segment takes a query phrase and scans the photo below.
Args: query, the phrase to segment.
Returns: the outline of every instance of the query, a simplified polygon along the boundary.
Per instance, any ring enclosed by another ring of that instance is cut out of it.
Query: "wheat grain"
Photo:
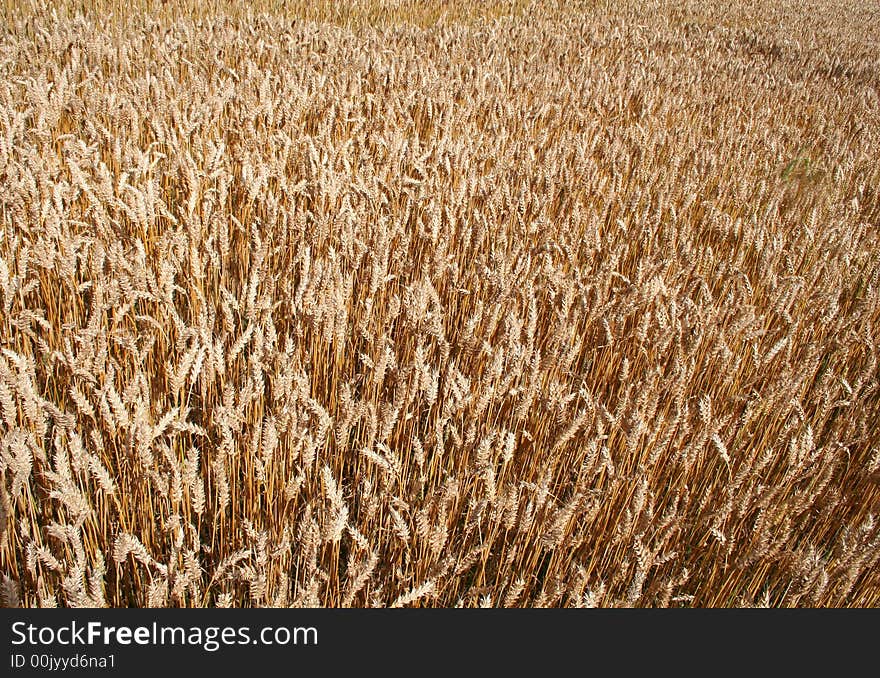
[[[0,560],[2,603],[26,606],[350,606],[875,605],[878,600],[878,346],[880,266],[876,42],[864,7],[841,12],[831,0],[754,3],[693,2],[611,3],[441,3],[425,0],[338,3],[142,2],[111,14],[107,0],[61,1],[51,8],[7,5],[0,97]]]

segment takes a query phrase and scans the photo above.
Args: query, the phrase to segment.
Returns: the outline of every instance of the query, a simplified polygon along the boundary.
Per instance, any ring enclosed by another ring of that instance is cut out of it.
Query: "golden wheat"
[[[876,3],[794,2],[387,2],[323,3],[70,0],[51,10],[6,4],[0,55],[0,595],[7,606],[870,606],[880,602],[880,163],[880,17]]]

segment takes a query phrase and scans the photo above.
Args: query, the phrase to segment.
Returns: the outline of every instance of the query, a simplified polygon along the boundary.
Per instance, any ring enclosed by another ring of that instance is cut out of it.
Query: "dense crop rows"
[[[162,2],[117,15],[7,11],[0,56],[0,567],[4,604],[90,606],[352,606],[875,605],[880,591],[880,162],[880,25],[876,3],[776,2],[767,7],[717,2],[557,6],[353,3],[347,13],[250,12],[236,5],[177,20]]]

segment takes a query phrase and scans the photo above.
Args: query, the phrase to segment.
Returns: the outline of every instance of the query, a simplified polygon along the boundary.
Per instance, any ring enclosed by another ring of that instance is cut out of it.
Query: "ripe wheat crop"
[[[64,0],[49,10],[5,2],[0,48],[0,593],[6,606],[874,606],[880,599],[880,11],[877,3],[832,0],[589,2],[272,2]]]

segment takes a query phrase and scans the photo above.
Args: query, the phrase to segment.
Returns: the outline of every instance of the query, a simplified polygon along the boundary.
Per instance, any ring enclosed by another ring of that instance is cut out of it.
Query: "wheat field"
[[[839,0],[554,2],[193,0],[62,0],[52,10],[5,0],[0,49],[0,568],[4,606],[343,606],[350,607],[875,606],[880,598],[880,3]]]

